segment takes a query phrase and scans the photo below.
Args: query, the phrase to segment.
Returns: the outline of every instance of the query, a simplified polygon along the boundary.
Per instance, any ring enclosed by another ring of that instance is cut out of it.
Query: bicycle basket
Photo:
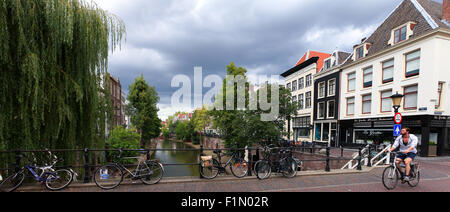
[[[212,156],[201,156],[202,164],[203,167],[211,167],[213,163],[212,158]]]

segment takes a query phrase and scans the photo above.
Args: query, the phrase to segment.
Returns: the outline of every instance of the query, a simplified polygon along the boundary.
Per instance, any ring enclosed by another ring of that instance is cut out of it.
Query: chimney
[[[443,0],[442,17],[442,19],[450,23],[450,0]]]

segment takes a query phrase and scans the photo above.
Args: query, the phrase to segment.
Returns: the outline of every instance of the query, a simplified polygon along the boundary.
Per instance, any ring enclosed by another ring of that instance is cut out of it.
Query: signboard
[[[396,124],[401,124],[403,119],[402,114],[400,113],[396,113],[394,117],[394,120]]]
[[[394,125],[394,131],[393,129],[394,133],[394,137],[397,137],[401,135],[401,131],[402,127],[400,124],[396,124],[398,125]]]

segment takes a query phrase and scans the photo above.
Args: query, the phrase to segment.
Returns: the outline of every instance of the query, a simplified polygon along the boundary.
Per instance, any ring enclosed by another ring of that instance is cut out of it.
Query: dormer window
[[[352,56],[353,61],[355,61],[359,59],[363,58],[368,55],[371,44],[366,42],[359,45],[354,46],[354,50],[353,57]]]
[[[324,68],[325,70],[331,68],[331,59],[329,59],[325,61],[324,64]]]
[[[395,38],[394,43],[396,44],[405,40],[406,40],[406,35],[407,35],[406,31],[406,26],[404,26],[399,29],[395,30],[394,37],[395,35]]]
[[[414,29],[417,24],[411,21],[404,24],[393,29],[391,33],[391,38],[388,43],[390,44],[388,45],[395,45],[409,39],[414,33]]]
[[[362,46],[358,48],[356,50],[356,60],[364,57],[364,46]]]

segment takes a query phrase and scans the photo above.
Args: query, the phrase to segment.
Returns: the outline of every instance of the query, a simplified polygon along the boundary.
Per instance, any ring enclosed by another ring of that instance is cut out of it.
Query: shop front
[[[418,149],[419,155],[423,157],[436,156],[450,155],[450,140],[449,136],[450,130],[450,117],[428,116],[413,116],[409,117],[405,117],[401,127],[408,127],[411,129],[411,133],[417,136],[419,140]],[[395,140],[394,133],[394,123],[392,117],[387,117],[385,118],[362,119],[350,120],[341,120],[339,125],[341,133],[340,138],[341,145],[347,147],[364,146],[368,144],[375,144],[379,145],[386,144],[391,144]]]

